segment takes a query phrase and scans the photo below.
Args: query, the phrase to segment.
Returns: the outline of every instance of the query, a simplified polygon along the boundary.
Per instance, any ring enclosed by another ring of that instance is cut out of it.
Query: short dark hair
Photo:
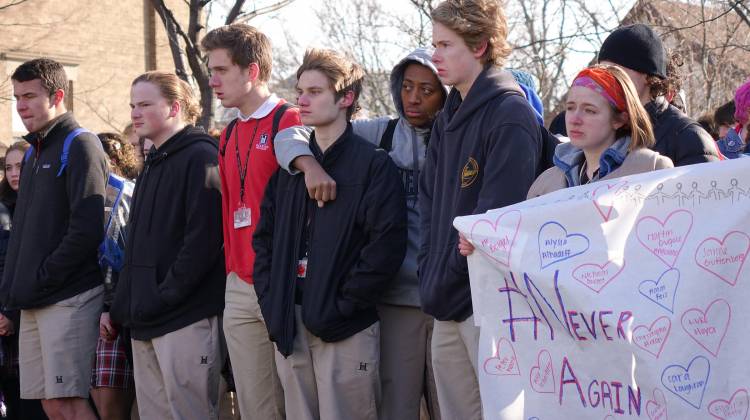
[[[726,125],[731,126],[735,124],[735,104],[733,100],[730,101],[720,106],[715,110],[714,117],[714,121],[716,125]]]
[[[713,116],[709,113],[705,113],[698,118],[697,121],[705,131],[709,133],[714,140],[718,140],[719,136],[718,128]]]
[[[15,69],[10,79],[20,82],[28,82],[36,79],[40,79],[43,87],[52,95],[58,90],[67,90],[68,82],[66,74],[63,65],[56,61],[48,58],[39,58],[25,62]]]
[[[272,65],[272,48],[271,43],[267,36],[254,27],[244,24],[232,24],[217,28],[209,32],[201,41],[201,47],[207,51],[219,49],[227,49],[234,64],[244,68],[248,67],[251,63],[256,63],[259,68],[259,81],[266,82],[270,80]]]

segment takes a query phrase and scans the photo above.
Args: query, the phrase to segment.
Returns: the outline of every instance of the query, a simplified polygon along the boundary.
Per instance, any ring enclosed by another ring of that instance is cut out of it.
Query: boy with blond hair
[[[254,274],[256,292],[271,340],[277,344],[276,365],[284,391],[287,417],[295,419],[378,419],[379,391],[379,320],[375,305],[404,259],[407,238],[405,198],[398,171],[386,152],[353,133],[350,120],[356,110],[364,72],[360,66],[332,50],[307,50],[297,74],[298,105],[303,124],[315,128],[310,135],[310,147],[316,160],[335,181],[338,189],[337,198],[321,208],[307,195],[303,178],[279,170],[270,180],[261,208],[261,218],[252,240],[256,254]],[[304,127],[279,132],[279,139]]]
[[[499,69],[512,49],[506,41],[508,28],[501,4],[496,0],[446,0],[432,11],[434,53],[432,58],[442,82],[453,87],[432,131],[424,169],[420,178],[421,244],[419,259],[420,293],[423,310],[436,318],[432,341],[432,356],[441,415],[444,420],[459,419],[482,419],[482,410],[477,377],[477,361],[479,329],[474,322],[466,258],[458,251],[459,235],[452,225],[454,217],[479,213],[523,201],[535,177],[542,147],[540,129],[532,110],[511,73]]]

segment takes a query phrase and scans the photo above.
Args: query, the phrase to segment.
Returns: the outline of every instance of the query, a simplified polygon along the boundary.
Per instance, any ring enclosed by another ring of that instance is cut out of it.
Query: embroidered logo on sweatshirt
[[[477,162],[473,157],[469,157],[468,161],[464,166],[462,170],[461,177],[461,187],[466,188],[472,185],[476,180],[479,174],[479,166]]]
[[[269,146],[268,139],[268,134],[264,133],[260,136],[258,143],[256,144],[256,148],[260,150],[267,150]]]

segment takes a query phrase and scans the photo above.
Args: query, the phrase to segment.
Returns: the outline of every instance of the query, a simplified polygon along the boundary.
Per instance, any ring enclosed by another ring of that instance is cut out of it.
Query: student
[[[750,152],[750,79],[737,89],[733,102],[735,110],[733,117],[737,124],[726,132],[725,136],[717,142],[719,148],[723,155],[730,159],[746,157]]]
[[[111,171],[109,177],[105,207],[105,226],[106,238],[104,244],[100,249],[100,262],[103,269],[105,290],[103,311],[100,317],[99,334],[91,377],[91,397],[102,420],[130,419],[133,402],[135,396],[132,363],[132,350],[130,344],[130,332],[111,322],[109,311],[122,265],[122,256],[125,246],[126,233],[134,184],[131,180],[137,177],[139,164],[132,144],[117,133],[99,133],[98,136],[108,157]]]
[[[189,85],[172,73],[153,71],[137,76],[131,87],[131,116],[137,135],[151,139],[154,145],[137,180],[132,202],[123,269],[118,280],[110,312],[112,321],[130,329],[138,413],[142,419],[216,419],[221,358],[219,352],[220,329],[218,318],[224,306],[224,260],[221,231],[221,203],[216,142],[202,130],[192,125],[201,111]]]
[[[390,87],[398,118],[383,117],[372,119],[359,119],[352,121],[354,133],[386,150],[398,168],[406,195],[409,233],[406,257],[391,285],[382,296],[378,308],[381,338],[380,353],[380,373],[382,388],[381,420],[419,419],[421,398],[424,394],[430,410],[437,412],[437,402],[432,396],[434,387],[429,348],[434,319],[420,310],[417,262],[419,234],[418,179],[423,165],[431,129],[436,115],[442,108],[447,96],[447,88],[441,84],[428,49],[418,48],[402,59],[392,70],[390,76]],[[280,165],[294,173],[291,163],[300,156],[312,156],[307,137],[279,137],[276,150]],[[298,134],[307,134],[302,129]]]
[[[284,390],[286,413],[289,419],[378,419],[380,388],[378,368],[380,335],[376,304],[403,261],[407,238],[405,199],[397,169],[386,153],[353,133],[349,120],[356,110],[364,73],[361,67],[333,51],[307,50],[297,74],[297,92],[302,122],[315,128],[310,136],[310,146],[315,158],[339,186],[336,199],[320,208],[307,195],[303,179],[280,170],[271,178],[262,204],[260,221],[252,241],[256,252],[254,284],[270,338],[277,345],[276,364]]]
[[[95,419],[88,402],[91,359],[95,349],[103,294],[102,277],[97,258],[97,250],[103,236],[103,207],[107,169],[106,158],[97,137],[92,133],[81,131],[72,114],[67,111],[64,103],[68,82],[63,66],[56,61],[43,58],[25,62],[16,69],[11,77],[18,112],[29,134],[23,138],[34,148],[26,156],[20,180],[20,194],[17,200],[3,278],[1,299],[5,309],[21,309],[19,347],[21,399],[42,399],[42,405],[49,418]],[[67,159],[63,159],[64,143],[70,137]]]
[[[641,104],[634,86],[627,74],[617,66],[599,66],[585,69],[576,76],[566,97],[566,125],[571,141],[557,146],[555,154],[556,166],[545,171],[533,184],[528,194],[529,199],[559,189],[661,169],[674,167],[671,160],[649,149],[654,143],[653,130],[647,113]]]
[[[655,140],[652,150],[670,158],[676,166],[720,160],[715,143],[708,133],[697,123],[667,101],[664,96],[676,89],[672,86],[678,83],[676,70],[668,72],[667,56],[660,37],[646,24],[635,24],[616,29],[604,40],[598,56],[598,63],[619,66],[627,73],[634,85],[640,101],[649,114],[653,128]]]
[[[0,391],[6,410],[6,420],[47,420],[39,400],[30,400],[20,399],[20,391],[18,357],[18,331],[20,311],[16,310],[6,311],[0,309],[0,351],[3,357],[0,366]],[[27,141],[20,141],[12,144],[6,151],[4,158],[3,177],[0,183],[0,273],[3,267],[12,225],[11,221],[15,208],[20,181],[21,170],[24,156],[30,145]]]
[[[208,33],[201,43],[208,56],[208,66],[211,72],[209,83],[217,97],[225,108],[237,108],[240,116],[221,133],[219,163],[222,191],[223,226],[227,279],[223,328],[231,361],[240,412],[242,419],[283,420],[284,397],[274,365],[274,349],[268,337],[253,285],[253,266],[255,255],[251,242],[260,216],[260,205],[268,180],[278,167],[274,154],[274,129],[279,130],[300,124],[299,111],[269,91],[268,85],[272,66],[272,48],[269,39],[255,28],[242,24],[234,24],[218,28]],[[310,156],[296,162],[306,170],[306,177],[320,179],[324,184],[330,179]]]
[[[734,127],[736,123],[734,116],[735,112],[735,108],[734,99],[716,108],[714,115],[714,121],[719,131],[718,136],[720,139],[726,137],[728,131]]]
[[[458,233],[452,226],[454,217],[482,212],[522,201],[536,174],[542,148],[540,126],[533,111],[510,73],[499,69],[511,49],[506,40],[507,26],[502,6],[498,0],[447,0],[437,5],[432,13],[434,54],[433,61],[444,84],[453,86],[443,110],[433,126],[424,169],[420,176],[419,200],[421,220],[421,246],[419,254],[420,296],[423,310],[436,318],[432,340],[432,356],[441,415],[444,420],[458,419],[465,420],[482,418],[482,412],[477,375],[478,327],[474,325],[467,262],[458,252]]]

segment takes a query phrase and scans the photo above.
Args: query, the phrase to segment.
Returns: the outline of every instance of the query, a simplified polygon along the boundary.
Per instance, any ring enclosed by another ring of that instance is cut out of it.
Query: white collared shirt
[[[281,99],[274,94],[271,94],[266,101],[249,116],[245,116],[238,110],[238,119],[241,121],[246,122],[252,119],[261,119],[269,115],[276,107]]]

